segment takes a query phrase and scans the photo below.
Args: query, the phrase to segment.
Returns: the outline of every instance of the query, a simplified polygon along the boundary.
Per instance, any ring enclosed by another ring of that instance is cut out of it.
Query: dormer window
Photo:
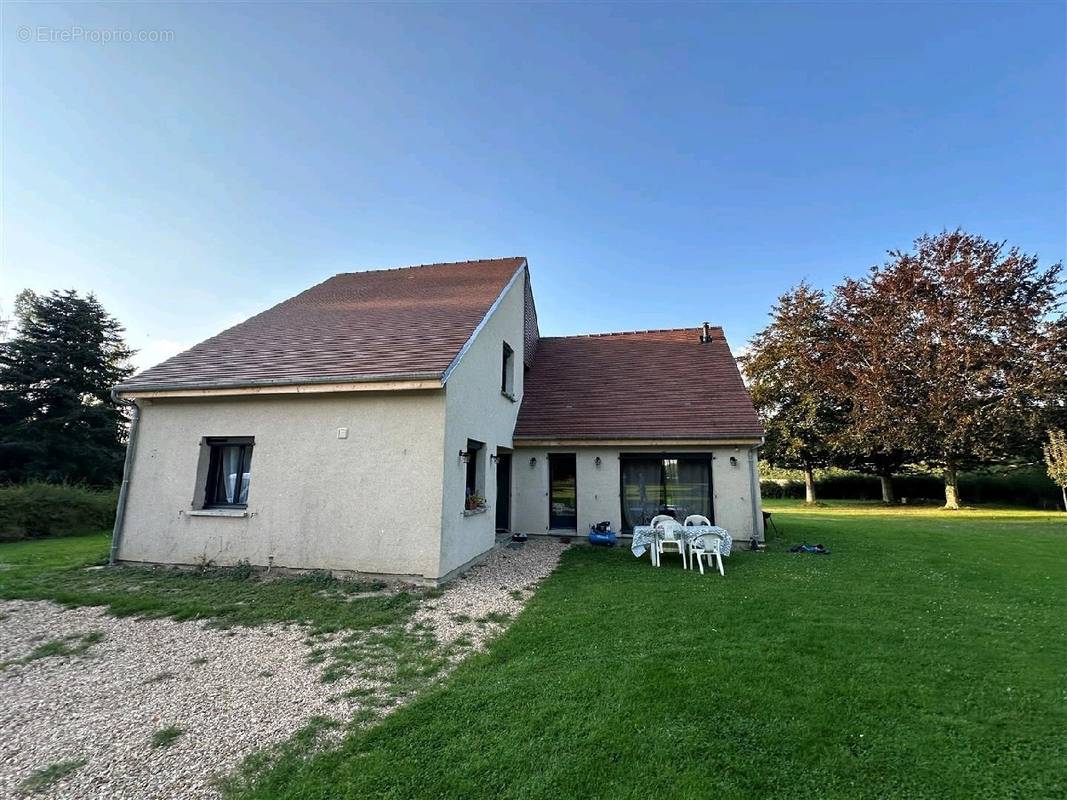
[[[504,342],[502,349],[502,362],[501,393],[513,401],[515,399],[514,390],[514,351],[507,342]]]

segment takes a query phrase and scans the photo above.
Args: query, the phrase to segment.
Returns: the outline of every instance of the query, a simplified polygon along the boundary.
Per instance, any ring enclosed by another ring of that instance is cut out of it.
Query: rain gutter
[[[120,486],[109,557],[109,565],[114,566],[117,562],[124,526],[130,478],[137,441],[140,416],[140,409],[136,402],[127,400],[120,397],[117,386],[111,390],[111,398],[116,405],[125,406],[131,409],[131,420],[124,462],[122,482]]]

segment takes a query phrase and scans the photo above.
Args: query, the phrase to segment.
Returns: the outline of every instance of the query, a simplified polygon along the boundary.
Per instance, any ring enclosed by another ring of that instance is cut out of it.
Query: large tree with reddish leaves
[[[1060,264],[1041,269],[1037,257],[958,230],[920,237],[910,252],[893,251],[885,264],[874,268],[862,279],[848,279],[837,289],[828,315],[835,369],[840,376],[840,391],[846,394],[853,434],[874,454],[907,453],[944,471],[947,508],[959,507],[957,475],[963,469],[1014,460],[1038,451],[1044,421],[1058,402],[1063,380],[1064,325],[1061,310]]]
[[[1048,427],[1054,429],[1067,430],[1067,315],[1061,314],[1047,326],[1046,344],[1041,354],[1043,360],[1042,371],[1051,377],[1052,384],[1048,394],[1045,412]]]

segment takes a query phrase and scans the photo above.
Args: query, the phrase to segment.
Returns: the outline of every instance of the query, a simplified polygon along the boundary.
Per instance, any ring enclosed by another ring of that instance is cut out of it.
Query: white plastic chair
[[[682,558],[684,567],[688,570],[688,557],[684,537],[680,534],[683,526],[673,518],[666,515],[659,515],[653,519],[652,526],[660,531],[656,543],[658,557],[664,553],[670,551],[678,552]],[[657,567],[660,561],[657,557]]]
[[[669,515],[661,514],[653,517],[648,525],[655,531],[661,522],[670,521],[675,519]],[[658,543],[654,543],[652,550],[652,560],[654,566],[659,566],[659,557],[660,549]]]
[[[695,558],[702,574],[704,574],[704,558],[707,559],[709,568],[713,566],[712,557],[714,557],[717,568],[721,576],[725,575],[719,544],[721,540],[712,532],[691,541],[689,545],[690,559]],[[685,526],[712,526],[710,520],[702,515],[691,515],[685,518]]]

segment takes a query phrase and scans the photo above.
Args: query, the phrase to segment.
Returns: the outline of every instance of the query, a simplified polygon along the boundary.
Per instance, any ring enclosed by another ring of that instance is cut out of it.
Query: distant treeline
[[[1060,508],[1061,501],[1059,488],[1039,469],[1022,469],[1005,474],[961,474],[959,483],[968,503],[1018,505],[1049,510]],[[816,476],[815,484],[820,499],[882,500],[882,486],[877,477],[853,473],[836,473]],[[940,476],[932,474],[896,475],[894,482],[898,498],[918,502],[944,502],[944,485]],[[760,483],[763,498],[780,498],[805,499],[805,482],[801,479],[782,478],[776,479],[763,478]]]

